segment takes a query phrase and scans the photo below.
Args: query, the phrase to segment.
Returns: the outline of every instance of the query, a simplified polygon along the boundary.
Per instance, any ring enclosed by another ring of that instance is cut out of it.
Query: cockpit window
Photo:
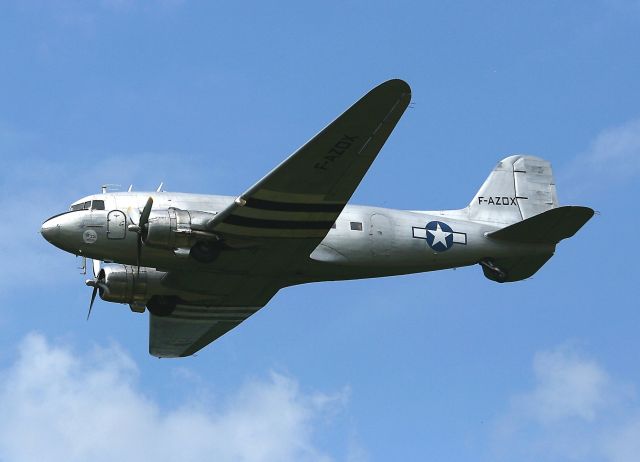
[[[71,205],[70,210],[72,211],[91,210],[89,209],[98,210],[105,210],[105,205],[104,200],[94,200],[92,201],[88,201]]]
[[[93,200],[92,203],[92,209],[95,210],[105,210],[105,204],[103,200]]]

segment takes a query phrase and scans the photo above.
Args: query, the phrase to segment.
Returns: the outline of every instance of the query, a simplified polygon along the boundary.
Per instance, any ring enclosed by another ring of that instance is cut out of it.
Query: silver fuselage
[[[495,258],[525,256],[553,252],[553,245],[506,244],[486,237],[486,233],[501,228],[489,222],[470,221],[467,217],[467,209],[443,211],[406,211],[367,206],[347,205],[337,220],[335,225],[303,264],[282,270],[281,274],[268,274],[283,281],[283,286],[308,282],[377,277],[430,271],[472,265],[487,257]],[[53,244],[70,253],[98,260],[132,265],[136,264],[136,234],[126,228],[135,221],[148,198],[153,197],[155,211],[173,208],[214,213],[224,210],[236,197],[165,192],[120,192],[91,195],[81,201],[104,200],[104,210],[84,210],[67,212],[53,217],[44,223],[41,233]],[[173,251],[145,246],[141,261],[142,266],[164,271],[178,270],[195,270],[209,273],[234,272],[234,260],[250,250],[237,250],[210,263],[204,264]],[[434,221],[446,223],[460,239],[444,251],[436,251],[427,244],[424,229],[426,224]]]

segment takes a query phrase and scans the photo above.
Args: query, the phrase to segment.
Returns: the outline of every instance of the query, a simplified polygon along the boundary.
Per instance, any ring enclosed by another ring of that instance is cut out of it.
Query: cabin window
[[[105,210],[105,205],[104,200],[93,200],[92,203],[92,209],[95,210]]]
[[[76,211],[83,210],[84,203],[80,203],[78,204],[73,204],[70,209],[72,211]]]
[[[361,231],[363,230],[363,226],[361,222],[350,222],[350,229],[352,230]]]

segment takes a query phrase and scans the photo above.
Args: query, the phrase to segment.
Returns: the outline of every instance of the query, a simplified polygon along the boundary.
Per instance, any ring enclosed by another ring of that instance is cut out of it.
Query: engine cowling
[[[103,265],[98,276],[98,280],[103,283],[106,288],[100,288],[99,295],[103,300],[111,302],[133,304],[140,304],[144,305],[154,294],[165,292],[160,282],[166,273],[154,269],[141,267],[138,275],[138,268],[129,265],[115,264],[112,263]]]
[[[196,234],[207,234],[206,225],[215,215],[214,213],[195,211],[191,211],[174,208],[169,208],[167,210],[153,214],[149,219],[143,239],[145,245],[153,247],[172,250],[180,248],[190,248],[196,240]]]

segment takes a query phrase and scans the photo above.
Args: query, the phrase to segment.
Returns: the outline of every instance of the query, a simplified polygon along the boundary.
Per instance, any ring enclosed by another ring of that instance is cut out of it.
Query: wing
[[[317,245],[324,237],[352,195],[407,107],[411,98],[411,89],[403,80],[390,80],[373,89],[287,159],[239,197],[228,207],[209,222],[209,229],[229,238],[311,238]]]
[[[164,358],[181,357],[192,355],[227,332],[235,327],[259,309],[261,307],[245,307],[178,305],[173,313],[169,316],[162,316],[150,315],[150,326],[149,351],[151,355]]]
[[[199,285],[213,289],[205,301],[194,303],[179,303],[169,316],[157,316],[150,313],[150,326],[149,351],[151,355],[159,357],[182,357],[191,355],[215,340],[244,321],[265,305],[281,287],[280,281],[276,278],[246,275],[217,275],[205,282],[209,276],[200,272],[170,272],[167,276],[167,283],[176,287],[188,288]]]

